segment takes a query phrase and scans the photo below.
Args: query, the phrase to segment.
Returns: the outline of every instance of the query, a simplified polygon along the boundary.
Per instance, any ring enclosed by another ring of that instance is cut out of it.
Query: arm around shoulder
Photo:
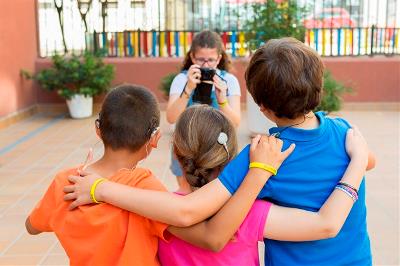
[[[103,201],[123,209],[133,212],[151,219],[163,222],[171,225],[183,227],[190,226],[204,220],[218,211],[229,198],[230,194],[219,180],[215,180],[190,194],[185,196],[181,196],[168,192],[156,191],[134,188],[111,182],[103,182],[96,188],[96,197],[99,201]],[[76,206],[82,205],[78,202]]]

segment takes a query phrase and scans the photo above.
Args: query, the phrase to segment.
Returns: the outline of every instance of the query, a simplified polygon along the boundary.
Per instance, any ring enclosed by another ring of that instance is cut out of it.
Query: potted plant
[[[23,76],[27,78],[37,80],[41,87],[48,91],[56,91],[58,95],[66,99],[69,111],[72,118],[84,118],[92,115],[93,107],[93,97],[106,91],[109,87],[114,76],[114,66],[105,64],[99,54],[93,54],[88,52],[81,56],[76,55],[68,56],[64,56],[56,55],[52,57],[52,67],[44,69],[33,75],[26,71],[22,71]]]

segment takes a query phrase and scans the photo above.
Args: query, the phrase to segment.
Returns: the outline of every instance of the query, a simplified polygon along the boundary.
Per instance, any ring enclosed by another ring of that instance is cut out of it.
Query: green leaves
[[[114,66],[105,64],[100,56],[88,52],[81,56],[76,55],[68,56],[64,56],[56,55],[52,57],[52,67],[47,69],[41,70],[37,74],[33,75],[26,71],[22,70],[21,73],[25,78],[37,80],[43,89],[50,91],[55,91],[63,98],[69,99],[76,94],[82,94],[86,96],[94,96],[105,92],[109,87],[114,77]]]
[[[250,48],[258,47],[270,39],[285,37],[293,37],[301,41],[304,41],[305,31],[300,14],[304,14],[306,8],[298,5],[297,1],[293,0],[288,0],[281,3],[276,3],[276,1],[266,1],[263,3],[257,3],[252,5],[252,11],[253,15],[246,21],[244,26],[247,32],[248,32],[246,38],[249,42]]]
[[[342,83],[335,80],[330,72],[326,70],[324,74],[323,96],[320,104],[315,111],[320,111],[320,110],[328,112],[337,111],[341,109],[342,100],[341,96],[345,93],[349,93],[353,90],[349,87],[347,87]]]
[[[170,73],[162,78],[160,83],[159,88],[163,93],[166,98],[170,97],[169,96],[170,88],[173,80],[177,74],[178,73]]]

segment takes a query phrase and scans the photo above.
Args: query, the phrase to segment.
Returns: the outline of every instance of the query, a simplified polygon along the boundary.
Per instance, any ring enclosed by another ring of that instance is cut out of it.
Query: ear
[[[161,136],[162,136],[161,131],[159,128],[156,133],[152,136],[149,142],[150,146],[153,148],[157,148],[159,140],[160,140]]]
[[[101,132],[99,128],[95,125],[95,127],[96,135],[101,139],[102,139],[101,134]]]
[[[216,64],[217,67],[219,65],[221,58],[222,60],[222,56],[223,55],[219,54]]]

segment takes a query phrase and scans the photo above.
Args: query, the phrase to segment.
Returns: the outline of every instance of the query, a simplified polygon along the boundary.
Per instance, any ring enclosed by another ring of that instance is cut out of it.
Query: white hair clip
[[[227,145],[228,137],[226,133],[222,132],[221,131],[218,137],[217,142],[221,145],[223,145],[227,153],[228,157],[229,160],[229,153]]]

